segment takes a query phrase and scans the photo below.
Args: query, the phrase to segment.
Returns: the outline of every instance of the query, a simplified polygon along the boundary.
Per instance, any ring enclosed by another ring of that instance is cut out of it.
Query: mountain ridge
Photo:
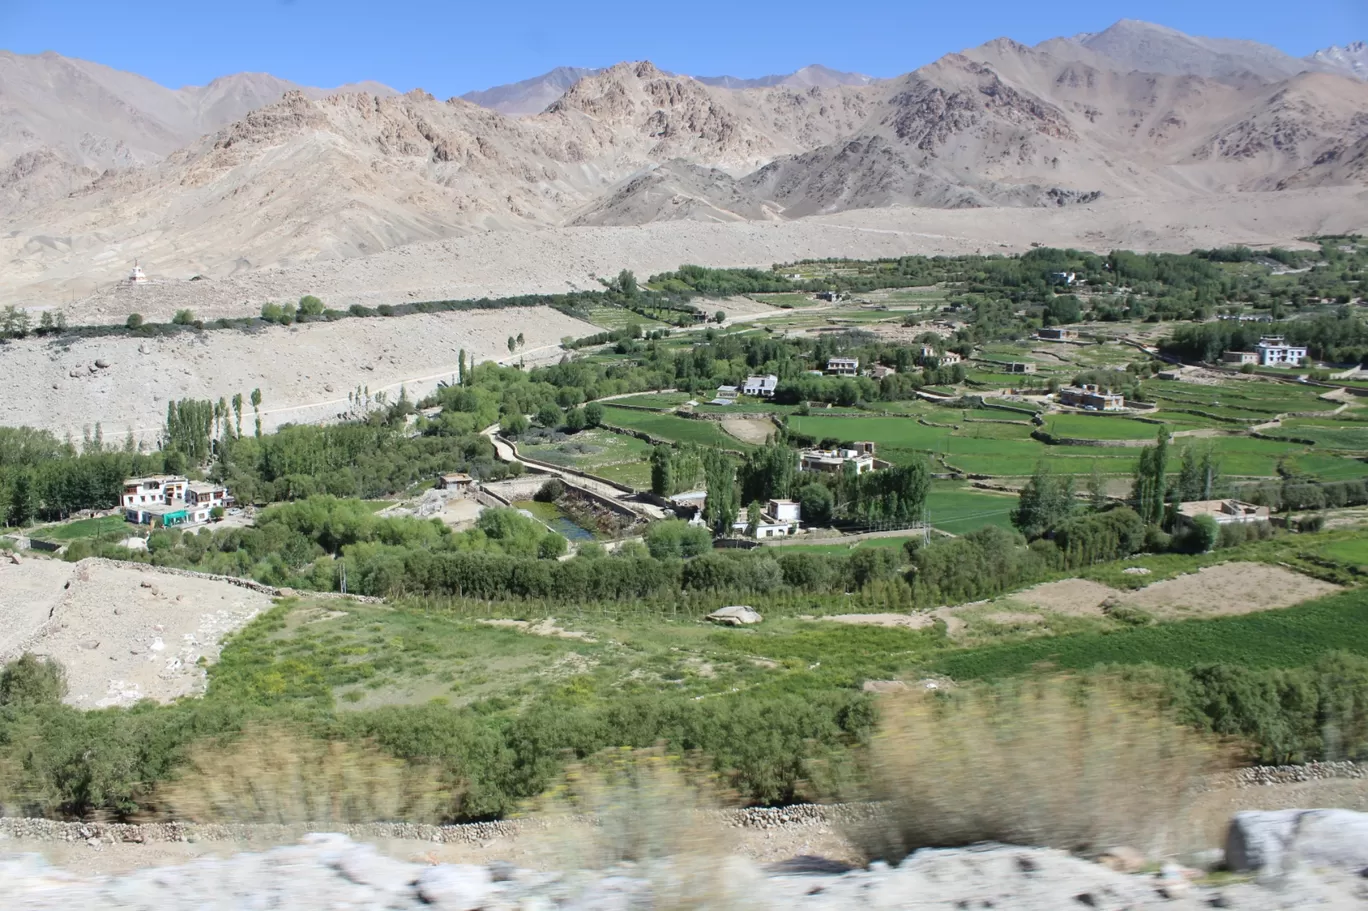
[[[1339,63],[1305,67],[1280,51],[1226,39],[1195,39],[1169,29],[1123,22],[1104,32],[1025,45],[1005,37],[950,55],[895,79],[819,85],[829,71],[809,67],[800,83],[731,88],[667,72],[643,60],[596,70],[553,70],[567,86],[539,110],[508,116],[463,96],[440,101],[425,91],[334,92],[298,87],[265,74],[236,74],[182,95],[96,64],[48,58],[42,65],[65,78],[66,106],[24,89],[36,82],[3,78],[18,56],[0,56],[0,99],[29,118],[0,114],[0,206],[12,214],[10,235],[0,238],[0,261],[9,287],[61,287],[63,282],[113,279],[135,257],[153,274],[210,276],[364,256],[410,244],[482,232],[674,222],[774,222],[882,207],[1084,207],[1112,198],[1169,199],[1361,185],[1368,181],[1368,82],[1352,78]],[[184,132],[228,118],[184,142]],[[110,125],[103,134],[91,126],[99,115]],[[1335,58],[1353,59],[1353,43]],[[547,90],[536,78],[523,89]]]

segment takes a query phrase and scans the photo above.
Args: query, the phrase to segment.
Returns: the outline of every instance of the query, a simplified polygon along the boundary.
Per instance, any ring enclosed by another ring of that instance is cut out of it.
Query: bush
[[[681,520],[658,521],[648,527],[644,536],[647,548],[651,556],[657,559],[687,559],[707,553],[712,550],[712,536],[706,528],[689,524]]]
[[[918,691],[886,697],[881,704],[882,728],[871,742],[871,769],[875,799],[888,802],[887,812],[852,831],[852,841],[870,857],[895,863],[919,848],[967,845],[987,841],[1054,847],[1074,851],[1129,845],[1151,855],[1177,846],[1163,844],[1202,778],[1217,766],[1218,750],[1201,736],[1162,717],[1155,708],[1140,704],[1115,681],[1054,677],[946,694]]]
[[[323,315],[325,308],[323,301],[317,297],[312,295],[306,295],[300,298],[298,305],[298,311],[301,315],[308,316],[314,316]]]
[[[171,322],[176,325],[191,325],[196,321],[192,310],[186,309],[176,310]]]
[[[1313,514],[1302,517],[1296,524],[1297,531],[1301,533],[1315,533],[1319,532],[1323,529],[1325,522],[1324,516],[1320,514]]]
[[[134,330],[141,328],[144,324],[144,319],[142,315],[138,313],[130,313],[127,318],[125,325],[127,329]]]
[[[543,483],[533,496],[534,501],[549,503],[554,503],[565,495],[566,488],[564,483],[559,478],[551,478]]]
[[[17,659],[8,663],[0,672],[0,706],[29,706],[60,703],[67,693],[66,673],[61,664],[52,659],[41,659],[26,651]]]
[[[296,824],[300,823],[355,824],[380,821],[435,822],[450,817],[460,791],[429,765],[392,759],[367,742],[324,741],[284,727],[253,725],[234,737],[201,741],[190,752],[188,773],[158,789],[158,797],[172,819],[208,823]]]
[[[568,549],[567,539],[558,533],[548,533],[538,542],[538,559],[557,559],[567,553]]]

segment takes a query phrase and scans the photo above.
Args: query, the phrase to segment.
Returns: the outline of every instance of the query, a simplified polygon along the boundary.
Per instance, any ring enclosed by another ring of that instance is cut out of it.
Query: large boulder
[[[1355,872],[1368,870],[1368,813],[1337,809],[1292,809],[1272,811],[1247,811],[1236,813],[1232,818],[1226,840],[1226,865],[1233,870],[1276,874],[1288,871],[1300,862],[1316,867],[1332,867]]]
[[[750,606],[736,605],[721,608],[709,614],[706,619],[713,622],[725,625],[738,626],[758,624],[763,620],[762,616]]]

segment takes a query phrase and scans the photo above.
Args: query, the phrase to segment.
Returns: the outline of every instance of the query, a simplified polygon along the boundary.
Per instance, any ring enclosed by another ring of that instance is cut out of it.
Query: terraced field
[[[637,488],[650,486],[649,457],[652,447],[647,443],[634,437],[602,429],[586,430],[560,441],[519,446],[520,452],[524,455],[557,465],[581,470]]]
[[[745,450],[752,447],[726,434],[716,422],[685,418],[670,414],[645,412],[605,405],[605,424],[646,433],[655,438],[678,443],[691,443],[703,446],[726,449]]]

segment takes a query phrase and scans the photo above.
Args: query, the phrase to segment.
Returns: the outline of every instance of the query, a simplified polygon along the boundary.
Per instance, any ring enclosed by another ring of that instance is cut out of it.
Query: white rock
[[[1273,811],[1248,811],[1236,813],[1231,821],[1226,840],[1226,863],[1233,870],[1266,873],[1282,873],[1302,862],[1315,866],[1329,866],[1357,872],[1368,867],[1368,814],[1340,809],[1293,809]]]
[[[415,885],[419,897],[427,904],[441,911],[478,911],[484,904],[492,886],[492,878],[487,868],[473,865],[444,865],[429,868],[420,875]]]

